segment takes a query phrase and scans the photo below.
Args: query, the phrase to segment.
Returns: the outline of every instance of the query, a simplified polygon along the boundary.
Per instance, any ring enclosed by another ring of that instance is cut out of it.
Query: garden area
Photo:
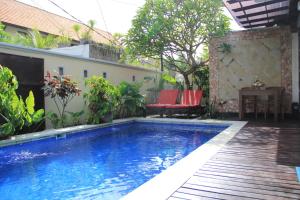
[[[119,35],[113,45],[123,49],[123,54],[120,62],[135,63],[143,59],[152,59],[162,71],[157,77],[144,77],[144,81],[133,83],[122,81],[117,85],[112,84],[102,76],[93,76],[85,80],[85,88],[79,88],[77,82],[73,80],[72,76],[58,74],[54,72],[46,72],[43,89],[45,98],[50,98],[57,110],[34,110],[34,95],[31,91],[27,97],[18,96],[18,77],[14,76],[10,70],[4,66],[0,67],[1,77],[0,82],[1,86],[0,129],[2,138],[12,135],[27,132],[31,126],[38,126],[46,120],[50,120],[52,128],[59,128],[87,124],[97,124],[111,121],[115,119],[137,116],[145,116],[148,98],[140,90],[142,86],[151,82],[156,86],[147,89],[153,104],[157,99],[160,91],[164,89],[177,89],[181,92],[185,89],[195,89],[202,90],[204,98],[201,103],[202,109],[198,111],[198,115],[203,113],[207,117],[213,117],[215,113],[215,102],[209,102],[209,60],[208,43],[210,36],[221,36],[229,32],[229,18],[223,14],[222,8],[223,4],[219,1],[190,1],[179,2],[163,0],[161,1],[146,1],[145,5],[140,9],[132,22],[132,26],[127,35]],[[38,30],[33,30],[31,35],[25,36],[13,36],[5,32],[3,24],[0,28],[1,41],[40,48],[49,48],[57,46],[70,44],[70,39],[66,36],[54,37],[50,35],[44,36]],[[91,33],[96,22],[91,20],[89,29],[81,34],[79,25],[73,27],[79,38],[92,42]],[[76,112],[67,109],[71,101],[80,96],[84,98],[85,104],[80,111]]]
[[[55,35],[27,27],[28,34],[12,34],[7,31],[8,22],[0,23],[0,197],[7,200],[24,199],[100,199],[104,200],[121,199],[127,200],[146,199],[300,199],[300,139],[299,72],[300,20],[298,0],[268,0],[264,1],[248,0],[145,0],[143,5],[138,8],[126,33],[98,35],[98,42],[92,37],[99,33],[94,20],[85,23],[64,18],[55,14],[49,15],[68,23],[74,33],[72,38],[67,34]],[[15,1],[27,9],[31,8],[40,13],[50,14],[46,11]],[[244,30],[232,31],[232,20],[236,21]],[[70,15],[66,10],[53,1],[47,2]],[[105,1],[96,1],[104,20],[101,5]],[[101,46],[93,52],[89,50]],[[116,15],[121,26],[120,16]]]
[[[25,100],[20,96],[17,95],[18,83],[17,79],[8,68],[1,66],[0,71],[1,101],[1,124],[0,128],[1,132],[1,137],[4,137],[22,133],[31,126],[38,124],[47,119],[51,121],[53,128],[61,128],[70,126],[74,126],[82,124],[97,124],[107,122],[111,122],[113,118],[120,118],[136,116],[143,116],[145,103],[144,97],[140,93],[141,84],[137,83],[133,84],[125,82],[121,82],[118,86],[114,86],[104,78],[99,76],[94,76],[86,80],[85,84],[89,91],[83,94],[75,83],[69,76],[48,74],[45,78],[45,85],[42,89],[44,90],[45,96],[52,99],[56,106],[57,110],[50,112],[46,112],[42,109],[38,110],[34,109],[35,104],[34,95],[31,91]],[[88,109],[88,115],[85,119],[81,119],[85,111],[75,112],[69,112],[67,109],[68,105],[75,97],[83,95]]]
[[[17,79],[8,68],[2,66],[0,71],[1,75],[0,82],[1,86],[0,123],[1,137],[23,133],[29,130],[34,131],[31,127],[37,127],[46,120],[50,120],[52,128],[59,128],[84,124],[97,124],[111,121],[115,119],[136,116],[144,116],[148,97],[140,92],[142,85],[151,83],[154,87],[146,89],[152,98],[151,104],[155,102],[160,91],[166,88],[179,90],[190,89],[196,89],[203,90],[202,114],[206,113],[206,117],[215,117],[215,102],[209,102],[209,62],[208,43],[210,35],[221,36],[229,32],[229,18],[222,13],[222,3],[218,1],[192,1],[178,2],[164,0],[166,1],[146,1],[145,5],[140,9],[132,22],[132,27],[125,36],[119,36],[115,46],[122,44],[123,52],[122,59],[132,63],[137,59],[146,58],[156,60],[164,72],[154,77],[144,77],[144,81],[137,83],[122,82],[115,86],[101,76],[93,76],[85,80],[85,88],[79,88],[77,83],[69,75],[59,75],[54,72],[47,72],[42,90],[44,91],[45,98],[51,98],[57,109],[46,111],[42,109],[34,110],[35,101],[33,92],[29,93],[27,98],[17,95],[18,83]],[[38,30],[33,30],[31,36],[12,36],[4,31],[4,25],[0,26],[1,41],[42,48],[48,48],[71,43],[68,37],[43,36]],[[68,110],[68,104],[75,98],[82,95],[87,106],[76,113]],[[80,38],[91,41],[91,35],[95,22],[90,20],[90,29],[80,34],[80,27],[74,25],[74,30]]]

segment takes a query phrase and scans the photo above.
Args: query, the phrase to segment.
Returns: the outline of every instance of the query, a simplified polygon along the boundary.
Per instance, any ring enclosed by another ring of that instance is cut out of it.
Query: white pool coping
[[[151,119],[151,121],[157,121],[161,122],[164,121],[170,123],[170,122],[179,123],[191,123],[198,124],[202,123],[223,124],[230,124],[230,127],[229,127],[210,140],[206,143],[195,150],[187,156],[177,162],[166,170],[159,174],[131,192],[122,198],[122,200],[163,200],[167,199],[180,187],[191,177],[193,176],[196,171],[216,154],[221,148],[225,146],[227,142],[233,138],[239,131],[243,127],[247,124],[247,122],[241,121],[229,121],[207,120],[189,120],[165,119]]]
[[[182,124],[217,124],[228,125],[230,126],[203,145],[198,148],[182,159],[178,161],[173,165],[169,167],[164,171],[140,186],[122,198],[122,200],[164,200],[169,197],[180,187],[204,164],[232,139],[239,131],[243,127],[248,123],[244,121],[231,121],[209,120],[202,120],[194,119],[190,120],[182,119],[158,118],[129,118],[127,119],[123,119],[115,120],[111,123],[95,125],[84,125],[59,129],[53,129],[32,133],[14,136],[9,139],[0,141],[0,147],[38,140],[48,138],[59,136],[63,134],[71,134],[91,129],[95,129],[134,121],[143,122],[152,122]]]
[[[64,128],[56,129],[50,129],[38,132],[30,133],[19,135],[12,136],[8,139],[4,140],[0,140],[0,147],[11,145],[19,144],[22,143],[27,142],[44,139],[54,137],[65,134],[71,134],[87,130],[110,126],[129,122],[134,121],[138,118],[128,118],[126,119],[121,119],[115,120],[111,123],[107,123],[94,125],[82,125]]]

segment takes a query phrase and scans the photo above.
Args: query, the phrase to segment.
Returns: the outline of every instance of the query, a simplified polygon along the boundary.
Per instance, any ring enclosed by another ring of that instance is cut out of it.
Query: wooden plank
[[[279,200],[286,199],[286,197],[279,196],[266,194],[261,194],[257,193],[257,190],[249,188],[245,188],[234,186],[223,185],[214,183],[206,182],[206,183],[201,185],[197,184],[190,184],[188,183],[184,184],[184,188],[190,188],[199,190],[203,190],[210,191],[223,194],[232,195],[237,195],[241,197],[251,198],[258,199],[262,199],[271,200],[275,199]]]
[[[262,164],[267,163],[275,165],[278,163],[277,160],[271,159],[265,158],[267,159],[262,158],[258,158],[250,160],[249,157],[247,160],[247,157],[240,157],[225,155],[218,154],[218,156],[213,158],[213,160],[226,160],[232,162],[237,162],[235,163],[242,162],[251,163],[253,162],[255,164]],[[288,160],[281,160],[281,164],[290,165],[288,164],[293,162],[292,161]]]
[[[233,181],[216,179],[204,177],[192,177],[192,178],[188,180],[185,186],[189,184],[194,185],[202,185],[221,188],[225,189],[227,188],[233,190],[241,191],[259,194],[272,196],[276,196],[288,198],[299,198],[300,200],[300,192],[299,194],[291,193],[290,190],[284,189],[286,190],[281,190],[277,186],[277,188],[273,187],[260,185],[241,182],[235,182]],[[264,197],[260,197],[258,198],[262,198]]]
[[[212,161],[212,160],[207,163],[214,164],[219,164],[225,166],[229,165],[230,166],[247,167],[256,168],[261,170],[270,169],[270,168],[274,170],[285,171],[293,171],[294,173],[294,167],[282,165],[265,165],[261,164],[243,163],[237,163],[226,161],[222,161],[216,160]]]
[[[240,183],[245,183],[257,185],[257,186],[262,187],[266,186],[274,188],[275,191],[287,191],[291,193],[298,194],[300,194],[300,189],[298,185],[291,185],[280,183],[264,181],[249,179],[241,179],[233,177],[228,177],[205,174],[200,175],[198,174],[196,175],[194,175],[193,178],[199,178],[203,177],[204,178],[215,179],[223,181],[228,181]]]
[[[238,194],[225,194],[212,191],[202,190],[189,188],[183,187],[182,187],[178,189],[177,192],[186,194],[198,196],[198,200],[200,197],[204,199],[204,197],[220,199],[240,200],[244,199],[247,200],[253,200],[253,198],[252,198],[241,196]]]
[[[226,172],[230,171],[232,173],[245,175],[254,176],[266,177],[267,178],[274,177],[278,179],[288,180],[295,181],[297,180],[297,177],[295,173],[274,172],[271,172],[264,170],[263,171],[254,169],[244,169],[232,168],[228,168],[212,166],[203,166],[202,169],[204,170],[222,172]]]
[[[209,198],[218,199],[300,199],[300,185],[297,179],[294,167],[296,163],[300,164],[300,124],[283,124],[277,123],[273,125],[256,123],[250,123],[247,127],[243,128],[233,139],[212,158],[197,171],[191,178],[174,193],[172,197],[184,199],[207,199]]]
[[[197,195],[184,193],[180,192],[176,192],[169,198],[168,199],[168,200],[172,200],[172,198],[182,199],[189,200],[215,200],[220,198],[213,198],[205,196],[201,196]]]
[[[172,196],[167,199],[169,200],[183,200],[183,199],[187,200],[189,198],[183,198]]]
[[[280,170],[269,167],[259,167],[251,165],[243,166],[245,165],[239,165],[238,163],[235,165],[231,163],[231,165],[227,164],[214,163],[210,162],[204,165],[204,167],[221,167],[229,170],[233,169],[237,169],[254,170],[262,170],[267,172],[282,173],[289,173],[293,174],[295,173],[295,169],[293,168],[288,168],[283,171],[284,170]]]
[[[261,176],[253,176],[246,174],[248,175],[243,175],[230,172],[219,172],[209,171],[201,169],[194,174],[209,174],[223,176],[230,177],[234,177],[242,179],[250,179],[263,181],[268,180],[270,182],[276,182],[285,184],[298,185],[300,186],[298,182],[289,180],[280,179],[272,177],[273,178]]]

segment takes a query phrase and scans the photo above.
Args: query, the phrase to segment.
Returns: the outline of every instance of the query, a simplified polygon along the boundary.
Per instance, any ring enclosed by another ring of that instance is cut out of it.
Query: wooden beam
[[[289,15],[289,20],[291,28],[291,31],[294,32],[299,32],[299,26],[298,28],[299,20],[299,12],[297,8],[298,1],[296,0],[291,0],[290,3],[289,8],[290,6]]]
[[[259,18],[251,20],[244,21],[240,21],[241,24],[255,23],[257,22],[271,20],[275,20],[275,21],[277,20],[286,19],[290,16],[288,14],[284,14],[284,15],[271,16],[267,17]]]
[[[284,6],[282,7],[277,8],[273,9],[269,9],[271,10],[257,12],[244,15],[236,16],[238,19],[241,19],[255,16],[260,15],[266,14],[269,13],[281,11],[286,10],[288,11],[289,7],[288,6]]]
[[[284,2],[288,2],[288,0],[271,0],[273,1],[268,1],[260,3],[257,3],[249,6],[245,6],[240,8],[232,9],[232,11],[236,12],[240,12],[240,11],[252,9],[265,6],[274,4]]]
[[[275,22],[265,22],[267,23],[253,24],[245,26],[242,27],[247,28],[261,27],[265,27],[264,26],[268,27],[272,26],[276,24]]]
[[[246,1],[253,1],[251,0],[227,0],[227,3],[232,4]]]

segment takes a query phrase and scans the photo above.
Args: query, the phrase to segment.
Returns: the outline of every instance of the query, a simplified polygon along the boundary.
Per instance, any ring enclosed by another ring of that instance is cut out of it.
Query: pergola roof
[[[239,24],[241,26],[245,28],[266,27],[283,24],[289,24],[290,17],[291,3],[294,0],[222,0],[232,15]]]

